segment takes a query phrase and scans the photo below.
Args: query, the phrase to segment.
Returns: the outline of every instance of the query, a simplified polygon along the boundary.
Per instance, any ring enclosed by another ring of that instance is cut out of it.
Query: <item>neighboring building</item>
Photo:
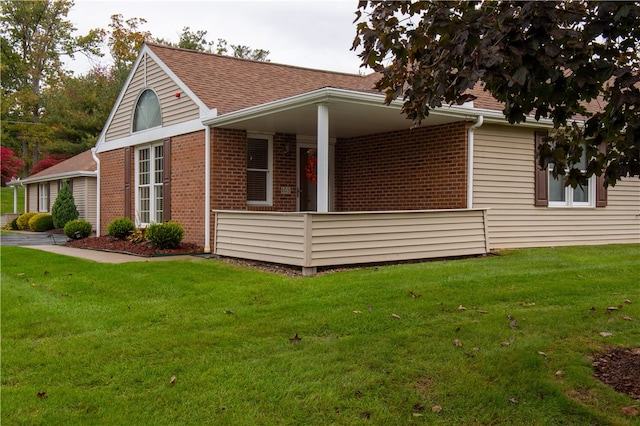
[[[479,88],[473,92],[479,97],[472,103],[435,109],[417,129],[401,113],[401,102],[384,105],[384,96],[372,89],[376,75],[361,76],[246,60],[149,44],[141,51],[96,144],[99,161],[99,233],[116,217],[129,216],[140,226],[173,219],[185,227],[185,241],[197,243],[218,254],[297,265],[310,274],[319,266],[477,254],[500,248],[640,242],[640,179],[624,179],[607,191],[595,177],[583,189],[566,188],[535,166],[534,151],[540,133],[551,129],[551,122],[530,120],[520,125],[509,125],[501,114],[502,106]]]
[[[68,182],[71,188],[80,219],[86,220],[92,224],[94,230],[97,229],[97,167],[91,151],[88,150],[28,177],[24,179],[9,182],[7,186],[23,186],[25,190],[25,212],[50,212],[64,181]]]

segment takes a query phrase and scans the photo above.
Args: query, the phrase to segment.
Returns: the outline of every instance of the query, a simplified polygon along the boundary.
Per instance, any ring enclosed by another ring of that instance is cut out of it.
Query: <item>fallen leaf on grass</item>
[[[625,299],[624,302],[625,304],[629,304],[633,303],[628,299]]]
[[[510,324],[510,328],[514,329],[518,328],[518,324],[517,320],[514,319]]]
[[[589,310],[591,312],[596,312],[597,309],[595,307],[591,307]]]
[[[425,407],[424,405],[418,402],[414,404],[413,409],[419,411],[423,411]]]
[[[229,310],[224,310],[223,312],[228,315],[234,315],[235,313],[233,311]]]
[[[609,311],[614,311],[619,309],[618,307],[614,306],[610,306],[606,309]]]
[[[476,312],[483,314],[487,314],[489,312],[485,310],[476,310]]]
[[[413,298],[418,298],[422,296],[419,294],[414,293],[413,291],[409,291],[409,295]]]
[[[610,337],[612,337],[612,333],[608,332],[600,332],[599,334],[600,336],[605,338]]]
[[[539,351],[538,350],[538,354],[543,355],[541,356],[547,357],[547,354],[545,352]]]
[[[466,311],[466,309],[463,305],[459,305],[459,308],[458,306],[457,310],[462,311]]]
[[[633,406],[622,407],[621,409],[622,413],[628,416],[637,417],[640,413],[637,405],[633,405]]]
[[[418,413],[413,413],[413,417],[422,417],[423,415],[424,414]]]
[[[436,413],[440,413],[442,411],[442,407],[438,405],[436,405],[431,408],[432,413],[433,412]]]
[[[555,376],[558,377],[563,377],[565,374],[565,372],[561,370],[557,370],[559,371],[556,371]]]
[[[172,375],[170,379],[170,380],[169,384],[172,385],[174,385],[176,380],[176,376],[174,375]]]
[[[393,312],[391,316],[396,319],[400,319],[400,316],[394,313]]]
[[[506,347],[510,346],[510,342],[504,341],[500,343],[501,346]]]
[[[296,343],[301,341],[302,340],[301,337],[300,338],[296,332],[294,338],[289,338],[290,343]]]
[[[356,314],[360,314],[363,312],[359,310],[354,310],[353,313]]]
[[[459,339],[454,339],[454,341],[453,342],[456,347],[462,347],[462,344]]]
[[[514,397],[510,397],[509,400],[509,402],[516,404],[518,403],[518,400]]]
[[[620,318],[624,319],[622,320],[633,321],[633,318],[629,317],[631,316],[624,315]]]
[[[42,391],[44,392],[38,392],[37,395],[39,398],[44,399],[48,397],[46,394],[46,392]]]

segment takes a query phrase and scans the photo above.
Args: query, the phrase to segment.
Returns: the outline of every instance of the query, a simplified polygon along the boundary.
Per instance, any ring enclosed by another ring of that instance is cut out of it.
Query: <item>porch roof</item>
[[[395,101],[388,105],[384,104],[384,95],[375,93],[355,91],[330,87],[320,89],[283,99],[243,109],[203,120],[203,124],[211,127],[240,129],[250,131],[257,131],[306,135],[315,135],[317,131],[317,104],[327,104],[329,111],[329,138],[346,138],[412,128],[413,123],[402,114],[402,101]],[[470,106],[449,106],[430,111],[429,117],[422,124],[426,126],[461,121],[475,121],[478,115],[489,112],[504,120],[501,114],[494,111],[481,111]]]

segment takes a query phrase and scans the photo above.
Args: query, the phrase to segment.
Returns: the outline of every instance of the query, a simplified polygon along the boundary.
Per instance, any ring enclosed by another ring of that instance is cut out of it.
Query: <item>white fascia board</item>
[[[146,53],[158,64],[162,71],[164,71],[178,86],[186,95],[198,105],[200,113],[200,117],[202,118],[217,114],[215,110],[211,111],[179,77],[154,53],[151,49],[147,48],[148,49]]]
[[[154,128],[132,134],[126,137],[109,141],[102,144],[96,148],[96,153],[100,153],[131,146],[139,145],[163,140],[171,137],[202,130],[204,130],[206,127],[202,125],[201,119],[194,119],[189,121],[170,126]]]
[[[12,186],[23,184],[27,184],[43,182],[66,179],[82,177],[97,177],[97,171],[73,171],[71,172],[67,172],[49,175],[41,177],[29,178],[8,182],[7,185]]]
[[[123,98],[126,91],[129,86],[135,72],[138,68],[143,57],[145,52],[149,48],[144,44],[136,59],[125,81],[107,119],[99,136],[95,146],[98,151],[100,148],[101,144],[105,142],[106,132],[112,122],[116,112],[119,108]]]
[[[112,142],[106,142],[106,132],[112,121],[116,112],[119,108],[125,93],[130,84],[132,79],[142,60],[146,54],[155,61],[158,65],[178,86],[184,93],[198,105],[201,119],[205,117],[213,117],[217,116],[217,109],[209,109],[191,90],[182,80],[178,78],[172,70],[162,61],[155,54],[145,43],[138,55],[113,107],[109,116],[98,138],[96,145],[96,152],[105,152],[113,148],[105,149],[101,145]]]

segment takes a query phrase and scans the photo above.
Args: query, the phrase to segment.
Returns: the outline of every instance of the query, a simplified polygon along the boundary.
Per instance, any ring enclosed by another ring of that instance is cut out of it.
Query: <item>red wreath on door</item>
[[[317,176],[316,172],[317,162],[317,156],[313,155],[310,155],[307,161],[306,167],[305,168],[305,172],[307,179],[308,179],[314,184],[318,183],[317,182]]]

